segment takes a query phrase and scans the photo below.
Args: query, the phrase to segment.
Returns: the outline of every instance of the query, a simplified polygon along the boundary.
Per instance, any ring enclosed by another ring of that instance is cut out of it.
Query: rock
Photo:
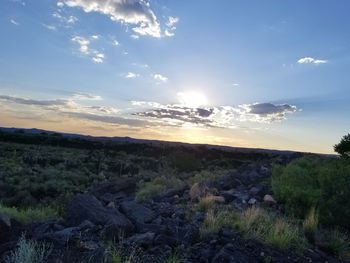
[[[66,216],[67,221],[68,225],[73,226],[79,225],[81,223],[85,220],[88,220],[92,223],[96,225],[101,225],[107,227],[114,235],[114,231],[118,232],[122,231],[127,233],[133,230],[133,224],[122,214],[116,209],[108,209],[102,206],[102,205],[94,196],[87,194],[77,194],[69,204],[67,209]]]
[[[108,208],[115,209],[116,207],[114,202],[112,201],[108,203],[106,207]]]
[[[108,195],[115,194],[120,194],[120,192],[122,192],[129,195],[130,194],[135,192],[136,188],[136,180],[132,178],[115,178],[115,179],[99,184],[92,188],[90,192],[93,196],[100,197],[105,196],[106,193],[110,194]]]
[[[121,212],[125,214],[131,221],[141,223],[149,223],[156,218],[156,216],[154,212],[150,209],[134,201],[126,201],[121,203],[120,208]]]
[[[251,195],[255,196],[259,195],[262,191],[262,189],[263,187],[259,185],[260,186],[255,186],[250,189],[249,192]]]
[[[254,198],[250,198],[248,202],[249,205],[253,205],[257,203],[257,200]]]
[[[4,243],[4,242],[8,241],[8,237],[10,236],[11,230],[11,218],[4,214],[0,214],[0,234],[1,238],[0,243]]]
[[[272,205],[277,203],[273,197],[274,196],[272,196],[268,194],[266,194],[263,199],[264,203],[268,205]]]
[[[206,183],[194,183],[191,188],[189,193],[191,200],[197,200],[202,197],[206,196],[209,192],[210,189]]]
[[[232,190],[223,191],[220,193],[222,197],[223,196],[225,198],[226,202],[231,202],[236,199],[236,196],[234,194],[235,190],[234,189],[230,189]]]
[[[132,236],[129,238],[128,238],[127,242],[132,244],[136,244],[140,246],[148,246],[152,245],[153,241],[155,237],[155,233],[151,232],[147,232],[142,234],[137,234]]]
[[[233,263],[258,262],[258,260],[252,258],[238,250],[230,243],[228,243],[217,253],[211,262],[214,263]]]
[[[81,241],[78,243],[78,247],[85,250],[89,250],[93,251],[99,248],[99,246],[96,242],[92,241]]]

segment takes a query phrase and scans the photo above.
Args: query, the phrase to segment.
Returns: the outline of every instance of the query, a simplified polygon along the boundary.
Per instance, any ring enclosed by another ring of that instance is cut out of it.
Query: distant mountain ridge
[[[250,152],[254,152],[276,154],[288,155],[298,153],[303,153],[298,151],[284,150],[265,149],[259,148],[254,148],[238,147],[217,145],[205,144],[196,144],[181,142],[177,142],[157,140],[145,139],[140,139],[128,137],[120,137],[96,136],[86,135],[71,133],[60,132],[34,128],[26,128],[4,127],[0,127],[0,131],[13,133],[18,132],[23,132],[29,134],[39,134],[43,133],[52,134],[59,134],[65,137],[72,138],[78,138],[87,140],[92,141],[111,141],[115,142],[138,143],[153,144],[157,145],[178,146],[193,147],[204,146],[210,149],[215,149],[227,151]],[[330,154],[321,154],[319,155],[334,156]]]

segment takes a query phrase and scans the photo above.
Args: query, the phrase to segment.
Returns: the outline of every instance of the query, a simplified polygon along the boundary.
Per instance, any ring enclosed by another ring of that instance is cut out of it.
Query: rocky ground
[[[109,242],[114,241],[117,245],[120,252],[133,256],[134,262],[163,262],[171,255],[176,253],[182,262],[333,262],[338,262],[336,258],[317,249],[308,249],[302,256],[292,251],[280,251],[269,247],[257,241],[244,239],[236,230],[222,228],[218,234],[200,235],[200,229],[205,217],[205,212],[198,210],[191,210],[192,204],[196,203],[199,197],[210,195],[218,202],[224,203],[238,210],[251,206],[272,206],[279,210],[279,205],[275,203],[270,189],[263,181],[270,176],[270,163],[256,165],[252,164],[243,165],[240,169],[228,172],[221,178],[211,182],[203,182],[179,189],[169,189],[151,200],[139,203],[135,201],[135,194],[137,183],[133,178],[121,178],[106,182],[94,187],[86,193],[76,195],[71,201],[66,209],[65,218],[61,220],[53,220],[24,225],[4,215],[0,215],[0,255],[5,256],[10,250],[14,248],[21,233],[25,232],[27,237],[39,241],[44,241],[52,244],[53,249],[48,262],[114,262],[107,248]]]

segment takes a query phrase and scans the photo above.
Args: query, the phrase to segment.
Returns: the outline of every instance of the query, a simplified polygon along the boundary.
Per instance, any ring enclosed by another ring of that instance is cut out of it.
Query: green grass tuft
[[[58,210],[52,207],[28,208],[19,209],[14,207],[9,207],[5,206],[2,204],[0,204],[0,213],[7,215],[12,218],[13,218],[22,223],[27,224],[34,222],[46,220],[51,219],[58,219],[60,218]]]

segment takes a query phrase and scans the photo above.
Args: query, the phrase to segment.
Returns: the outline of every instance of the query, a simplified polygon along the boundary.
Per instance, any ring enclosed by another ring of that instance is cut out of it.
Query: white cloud
[[[97,40],[101,37],[98,35],[92,35],[91,38],[95,40]]]
[[[164,33],[165,35],[166,36],[171,37],[175,35],[176,34],[172,32],[167,29],[166,29]]]
[[[90,48],[90,44],[91,44],[90,40],[84,37],[78,36],[76,36],[71,39],[74,43],[75,43],[79,45],[79,51],[83,54],[90,57],[94,63],[103,63],[105,58],[105,55],[101,52]]]
[[[20,24],[20,23],[13,19],[10,19],[10,22],[14,25],[19,26]]]
[[[90,41],[87,39],[83,37],[79,36],[76,36],[71,39],[71,40],[79,45],[79,51],[84,54],[89,54],[89,49]]]
[[[131,37],[131,38],[135,39],[139,39],[139,35],[132,34]]]
[[[57,1],[57,6],[59,7],[63,7],[64,5],[64,3],[59,1],[58,3]]]
[[[171,37],[175,35],[174,31],[176,30],[176,26],[175,25],[179,22],[179,18],[178,17],[174,17],[170,16],[169,15],[168,20],[166,23],[167,28],[164,32],[164,35],[168,37]]]
[[[120,44],[117,40],[113,40],[113,42],[112,42],[114,46],[119,46]]]
[[[154,74],[153,77],[154,79],[159,81],[166,82],[168,81],[168,78],[167,77],[160,74]]]
[[[238,87],[239,85],[239,83],[233,83],[232,86]]]
[[[102,100],[102,97],[100,96],[86,93],[82,93],[78,92],[80,93],[74,93],[72,97],[70,98],[73,100],[90,100],[97,101]]]
[[[174,27],[176,23],[177,24],[179,22],[179,18],[177,17],[175,17],[169,16],[166,25],[170,28]]]
[[[302,64],[324,64],[329,62],[326,60],[317,59],[310,57],[306,57],[299,59],[297,62],[297,63]]]
[[[70,15],[72,16],[65,16],[63,15],[59,12],[55,12],[51,14],[53,15],[52,16],[57,19],[62,23],[65,24],[66,27],[69,27],[74,24],[78,21],[78,18],[74,16]]]
[[[52,25],[42,24],[44,27],[52,31],[56,31],[57,30],[56,26]]]
[[[125,76],[125,78],[131,79],[136,78],[140,76],[140,74],[134,73],[132,72],[128,72]]]
[[[88,13],[93,12],[97,12],[109,16],[111,20],[120,22],[124,24],[136,25],[131,29],[136,33],[143,35],[147,35],[155,37],[161,37],[161,31],[159,23],[156,16],[152,10],[151,10],[149,2],[142,0],[65,0],[64,2],[67,6],[72,7],[79,7]]]
[[[105,55],[102,53],[97,53],[99,52],[95,53],[93,57],[92,56],[92,60],[96,63],[103,63],[104,61]]]

